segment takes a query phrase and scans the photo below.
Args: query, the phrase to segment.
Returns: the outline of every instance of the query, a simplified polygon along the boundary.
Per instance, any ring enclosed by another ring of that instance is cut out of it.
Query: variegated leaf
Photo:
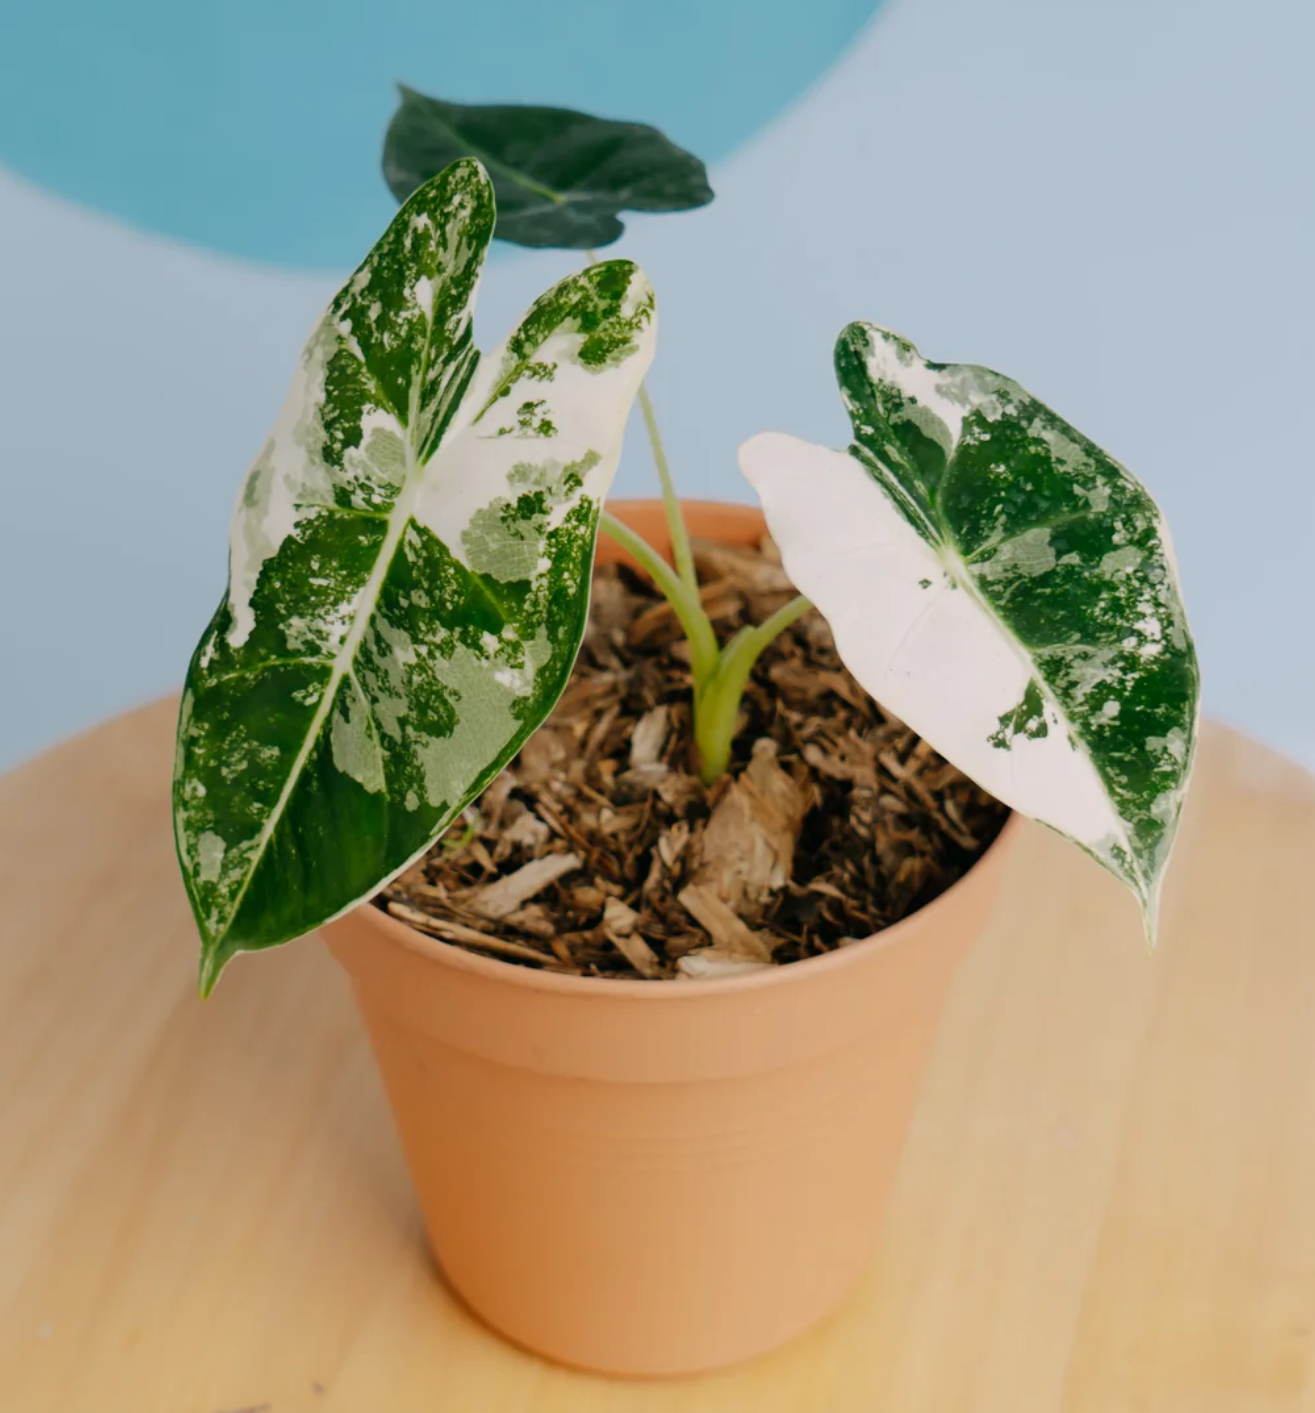
[[[233,953],[288,941],[356,904],[422,853],[547,715],[567,680],[584,628],[598,515],[617,462],[627,413],[651,358],[655,333],[653,294],[641,271],[625,260],[593,265],[542,295],[497,353],[480,360],[471,333],[475,288],[495,221],[492,187],[479,162],[457,162],[417,191],[334,301],[307,344],[283,412],[245,482],[232,527],[229,590],[192,660],[179,721],[174,801],[176,844],[203,942],[202,985],[207,991]]]
[[[929,363],[903,338],[868,324],[853,324],[839,338],[835,363],[856,438],[847,455],[776,433],[756,436],[741,448],[741,466],[760,494],[789,575],[830,621],[842,659],[872,695],[997,798],[1068,836],[1134,889],[1153,937],[1161,878],[1175,833],[1195,747],[1200,682],[1166,527],[1151,497],[1129,472],[1013,381],[982,367]]]

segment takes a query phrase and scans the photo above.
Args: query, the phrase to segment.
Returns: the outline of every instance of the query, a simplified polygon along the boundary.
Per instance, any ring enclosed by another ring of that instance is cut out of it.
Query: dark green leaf
[[[498,211],[496,238],[525,246],[579,249],[599,248],[617,240],[624,230],[618,211],[671,212],[701,207],[713,199],[704,164],[649,125],[601,119],[568,109],[521,105],[463,105],[430,98],[402,85],[400,106],[386,133],[383,172],[393,194],[403,201],[421,184],[460,157],[477,157],[493,179]]]

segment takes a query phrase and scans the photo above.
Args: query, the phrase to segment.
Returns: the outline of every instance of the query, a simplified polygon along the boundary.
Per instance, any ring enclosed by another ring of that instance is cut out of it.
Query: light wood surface
[[[167,805],[173,706],[165,703],[117,720],[0,780],[0,1409],[22,1413],[786,1413],[1315,1413],[1315,780],[1223,730],[1210,731],[1168,893],[1162,947],[1148,958],[1131,903],[1091,863],[1038,829],[1019,848],[998,917],[957,983],[888,1217],[881,1256],[856,1296],[822,1327],[777,1354],[720,1375],[680,1383],[620,1384],[552,1368],[498,1341],[455,1304],[431,1268],[385,1107],[342,977],[313,941],[238,963],[209,1003],[193,996],[195,939],[173,860]]]

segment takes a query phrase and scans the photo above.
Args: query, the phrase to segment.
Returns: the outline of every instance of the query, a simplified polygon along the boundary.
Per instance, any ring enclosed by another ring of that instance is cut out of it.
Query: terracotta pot
[[[1016,825],[1013,821],[971,872],[930,905],[869,941],[781,968],[727,979],[651,982],[551,975],[475,955],[418,933],[366,904],[324,929],[329,946],[351,977],[391,1101],[437,1260],[456,1291],[489,1325],[531,1350],[572,1365],[627,1375],[675,1375],[733,1363],[782,1343],[823,1317],[860,1277],[874,1250],[881,1214],[952,976],[989,914]],[[686,507],[693,533],[729,543],[755,543],[764,526],[758,510],[697,503]],[[616,504],[614,511],[661,548],[667,543],[658,502]],[[603,538],[599,557],[616,558],[616,547]]]

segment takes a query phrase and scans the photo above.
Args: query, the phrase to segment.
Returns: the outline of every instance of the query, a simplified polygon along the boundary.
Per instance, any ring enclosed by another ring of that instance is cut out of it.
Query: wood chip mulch
[[[867,696],[841,664],[824,619],[810,611],[762,654],[746,692],[731,774],[707,790],[691,770],[689,652],[670,608],[643,577],[610,565],[596,571],[589,629],[570,683],[555,712],[515,759],[422,860],[384,889],[375,902],[406,923],[437,937],[514,963],[574,974],[651,979],[725,975],[796,961],[868,937],[930,901],[963,874],[1001,830],[1008,812]],[[760,622],[794,595],[770,539],[752,550],[694,542],[703,600],[723,642],[743,623]]]

